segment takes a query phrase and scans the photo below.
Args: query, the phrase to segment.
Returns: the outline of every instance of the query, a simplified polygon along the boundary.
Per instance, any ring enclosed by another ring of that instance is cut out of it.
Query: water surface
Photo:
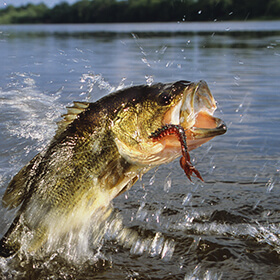
[[[280,22],[250,22],[212,23],[135,24],[0,26],[0,58],[2,66],[0,70],[0,181],[2,194],[12,176],[49,142],[56,130],[56,122],[65,111],[65,107],[75,100],[94,101],[111,91],[130,85],[183,80],[206,80],[218,104],[216,115],[228,124],[228,132],[190,153],[194,163],[203,176],[205,184],[195,180],[192,185],[181,170],[178,160],[151,171],[135,184],[130,191],[115,199],[114,205],[126,228],[136,231],[139,235],[134,244],[125,244],[111,240],[106,240],[94,258],[74,263],[57,255],[39,261],[29,260],[15,271],[12,264],[0,261],[3,278],[76,279],[278,279],[280,257],[280,191],[279,180],[280,160],[279,143],[280,99],[279,95],[280,51]],[[13,215],[1,207],[1,235],[5,232]]]

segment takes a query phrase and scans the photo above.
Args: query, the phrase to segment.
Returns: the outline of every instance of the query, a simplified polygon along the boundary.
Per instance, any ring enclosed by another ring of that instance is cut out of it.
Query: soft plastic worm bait
[[[176,135],[181,144],[182,156],[180,160],[180,164],[186,175],[191,182],[191,177],[193,173],[197,176],[196,177],[203,181],[203,180],[198,170],[191,164],[190,160],[190,156],[188,152],[186,136],[184,128],[180,125],[167,124],[156,130],[155,132],[151,133],[150,138],[154,141],[158,141],[165,137],[169,135]]]

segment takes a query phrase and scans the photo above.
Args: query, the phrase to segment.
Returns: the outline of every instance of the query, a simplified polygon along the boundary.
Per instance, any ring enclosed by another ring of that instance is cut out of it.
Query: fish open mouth
[[[201,139],[206,138],[213,137],[224,134],[227,130],[227,128],[224,122],[220,119],[212,116],[207,113],[202,111],[197,114],[194,126],[189,129],[190,131],[190,139]]]
[[[226,124],[220,119],[213,116],[213,114],[216,109],[216,103],[205,81],[200,81],[197,83],[193,83],[185,81],[180,82],[185,84],[185,89],[182,94],[183,96],[179,103],[175,105],[165,117],[165,122],[180,125],[184,128],[187,139],[188,150],[192,150],[198,147],[212,138],[216,136],[224,134],[227,130]]]
[[[200,146],[206,142],[212,139],[213,137],[224,134],[227,130],[227,128],[225,124],[221,119],[213,117],[207,113],[202,111],[197,114],[196,119],[194,126],[189,129],[185,130],[186,136],[187,136],[188,150],[192,150]]]
[[[197,84],[184,81],[178,82],[186,87],[185,88],[182,93],[182,99],[165,114],[163,126],[151,134],[150,138],[154,141],[163,141],[166,149],[169,147],[175,148],[176,144],[180,147],[182,155],[180,160],[180,164],[185,173],[190,180],[192,175],[194,175],[201,180],[203,180],[198,170],[192,165],[189,153],[189,151],[195,149],[215,136],[224,134],[227,129],[225,124],[221,119],[213,117],[213,114],[216,109],[216,103],[205,81],[201,81]]]

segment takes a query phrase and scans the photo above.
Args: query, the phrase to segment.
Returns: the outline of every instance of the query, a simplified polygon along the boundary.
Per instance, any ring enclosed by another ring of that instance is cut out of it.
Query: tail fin
[[[0,256],[6,258],[11,256],[17,253],[17,252],[20,248],[19,240],[18,237],[21,236],[21,227],[18,222],[19,222],[19,220],[20,216],[17,216],[14,220],[10,227],[6,233],[0,241]]]

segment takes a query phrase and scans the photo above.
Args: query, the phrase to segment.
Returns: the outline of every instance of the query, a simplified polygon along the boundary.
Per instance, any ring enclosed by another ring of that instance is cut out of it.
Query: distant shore
[[[97,0],[93,1],[87,0],[81,0],[70,6],[67,2],[63,2],[51,8],[48,7],[44,4],[35,5],[31,4],[19,7],[15,7],[10,5],[5,8],[0,10],[0,24],[12,24],[59,23],[110,23],[143,22],[159,22],[182,21],[222,21],[245,20],[271,20],[280,19],[280,0],[256,1],[241,1],[237,1],[219,0],[221,1],[190,0],[186,1],[176,0],[171,1],[167,0],[129,0],[125,1],[107,0]]]

